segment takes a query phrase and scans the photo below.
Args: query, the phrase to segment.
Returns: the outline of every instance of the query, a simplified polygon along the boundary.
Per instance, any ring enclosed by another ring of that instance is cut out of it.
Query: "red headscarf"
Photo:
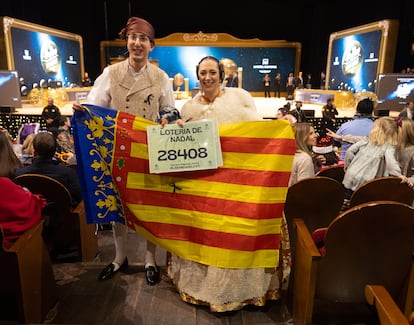
[[[128,20],[125,27],[119,32],[119,35],[121,39],[126,39],[128,34],[133,32],[142,33],[148,36],[149,37],[151,42],[154,43],[155,33],[153,26],[147,21],[144,19],[136,17],[132,17],[128,19]]]

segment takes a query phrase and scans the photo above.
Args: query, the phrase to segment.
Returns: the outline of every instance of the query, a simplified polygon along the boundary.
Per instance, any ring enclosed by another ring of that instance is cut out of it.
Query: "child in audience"
[[[400,132],[400,126],[401,120],[396,120],[390,117],[381,117],[375,121],[368,137],[362,137],[349,147],[345,156],[345,174],[343,183],[346,190],[345,195],[344,206],[346,206],[352,194],[359,186],[368,181],[375,178],[385,176],[397,176],[401,178],[403,183],[407,183],[408,186],[413,187],[412,182],[404,175],[396,158],[396,152],[398,140],[403,142],[398,146],[401,159],[406,161],[401,165],[408,165],[412,156],[407,155],[402,158],[402,154],[410,142],[414,144],[414,121],[402,123]],[[313,232],[312,237],[316,244],[321,254],[325,255],[324,238],[327,228],[320,228]],[[411,153],[413,153],[414,145],[412,145]],[[407,169],[407,167],[402,168]]]
[[[20,160],[21,160],[23,164],[28,164],[32,163],[34,155],[33,140],[35,134],[33,133],[32,133],[27,136],[22,145],[21,150]]]
[[[349,147],[346,153],[344,163],[345,173],[343,183],[345,189],[345,199],[350,199],[351,195],[359,186],[368,181],[375,178],[385,176],[397,176],[401,178],[403,183],[413,184],[402,174],[399,163],[396,158],[396,149],[398,142],[399,122],[393,118],[389,117],[381,117],[375,121],[367,139],[362,139]]]

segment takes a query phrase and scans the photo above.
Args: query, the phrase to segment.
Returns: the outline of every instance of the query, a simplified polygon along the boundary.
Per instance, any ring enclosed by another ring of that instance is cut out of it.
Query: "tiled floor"
[[[197,324],[293,324],[285,304],[281,301],[270,301],[264,308],[245,308],[240,311],[222,314],[213,314],[206,308],[185,303],[180,298],[169,278],[163,273],[161,282],[155,286],[148,286],[145,280],[143,262],[145,248],[143,238],[130,230],[129,237],[129,247],[128,258],[131,264],[126,273],[118,273],[109,281],[98,281],[97,277],[102,268],[112,260],[114,250],[111,230],[98,231],[100,252],[96,260],[90,263],[54,263],[55,278],[58,284],[59,300],[56,306],[49,314],[45,323],[62,324],[96,324],[107,325],[112,324],[121,325],[144,324],[192,325]],[[166,251],[157,248],[157,262],[164,273],[166,265]]]

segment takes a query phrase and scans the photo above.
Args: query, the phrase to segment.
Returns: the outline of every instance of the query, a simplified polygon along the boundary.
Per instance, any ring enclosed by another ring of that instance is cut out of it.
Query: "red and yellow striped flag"
[[[223,125],[219,127],[220,138],[224,165],[218,169],[164,174],[149,174],[149,168],[146,129],[153,122],[118,111],[115,118],[105,115],[101,119],[114,124],[110,129],[113,139],[109,144],[109,150],[104,149],[107,160],[113,183],[116,187],[128,226],[163,248],[184,258],[209,265],[228,268],[276,267],[279,260],[280,226],[295,149],[293,130],[287,121],[271,121],[267,120]],[[102,134],[96,131],[98,123],[88,123],[96,130],[91,133]],[[89,105],[93,119],[95,107]],[[87,159],[77,158],[81,163],[88,163]],[[91,187],[83,191],[91,196]],[[96,200],[100,207],[104,206],[103,201]],[[89,199],[90,204],[94,205],[94,199]],[[79,149],[76,154],[87,151]],[[76,118],[71,121],[76,124]],[[99,164],[95,160],[95,167]]]

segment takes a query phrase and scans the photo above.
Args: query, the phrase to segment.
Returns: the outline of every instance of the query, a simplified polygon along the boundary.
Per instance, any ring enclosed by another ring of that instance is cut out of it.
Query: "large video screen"
[[[17,71],[4,70],[0,70],[0,107],[19,108],[21,107],[21,98],[19,81],[19,77]]]
[[[398,25],[396,21],[385,20],[378,22],[369,24],[338,32],[331,34],[328,54],[326,88],[332,90],[342,90],[354,92],[370,91],[375,93],[377,81],[377,78],[380,73],[388,73],[392,72],[394,60],[396,43],[396,36]]]
[[[3,21],[4,40],[2,44],[7,55],[7,67],[4,58],[1,61],[2,68],[18,71],[19,76],[29,92],[35,84],[40,87],[48,87],[54,85],[58,82],[64,87],[80,87],[84,69],[83,64],[83,51],[82,38],[80,35],[68,33],[8,17],[2,17]]]
[[[414,74],[392,74],[380,74],[378,78],[377,94],[378,100],[378,104],[376,109],[385,110],[397,111],[401,111],[404,107],[407,102],[414,102]]]

